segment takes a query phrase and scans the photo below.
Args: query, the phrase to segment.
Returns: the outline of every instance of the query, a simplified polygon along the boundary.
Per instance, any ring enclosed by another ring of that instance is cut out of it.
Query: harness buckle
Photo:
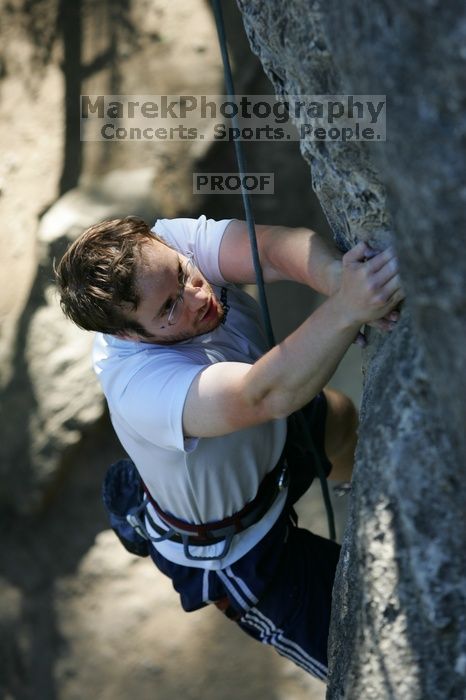
[[[211,561],[220,560],[224,558],[227,554],[230,548],[233,538],[236,532],[232,529],[231,533],[225,537],[224,542],[224,546],[220,554],[213,556],[198,556],[191,554],[189,549],[190,545],[189,540],[189,536],[185,534],[181,534],[182,541],[183,545],[184,554],[187,559],[194,561]]]
[[[288,465],[286,461],[284,461],[283,466],[278,477],[277,484],[279,491],[282,491],[288,487],[289,483],[289,472]]]

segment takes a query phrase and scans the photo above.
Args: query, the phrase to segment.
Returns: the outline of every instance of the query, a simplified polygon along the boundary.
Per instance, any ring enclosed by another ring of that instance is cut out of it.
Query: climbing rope
[[[247,172],[245,158],[241,142],[235,138],[234,145],[241,183],[241,193],[248,229],[250,243],[258,288],[259,298],[263,321],[270,348],[275,345],[275,341],[265,291],[262,269],[259,256],[253,213],[249,193],[245,190],[243,182],[243,174]],[[220,1],[214,0],[213,4],[218,36],[223,63],[225,84],[229,99],[235,101],[235,91],[226,42],[226,37],[222,10]],[[231,117],[233,127],[239,129],[238,117],[237,112]]]
[[[262,269],[259,256],[254,219],[249,193],[244,189],[244,175],[247,171],[246,164],[241,142],[235,138],[234,145],[241,185],[241,192],[247,225],[253,260],[263,321],[270,349],[274,346],[275,342],[266,295]],[[297,411],[290,418],[297,423],[297,428],[306,441],[306,447],[313,456],[320,482],[326,511],[330,539],[335,540],[336,536],[334,515],[329,493],[328,485],[321,458],[314,445],[308,424],[302,411]],[[236,100],[233,80],[227,47],[225,28],[221,4],[221,0],[213,0],[213,8],[223,65],[226,90],[230,101]],[[231,119],[234,129],[239,127],[237,113]]]

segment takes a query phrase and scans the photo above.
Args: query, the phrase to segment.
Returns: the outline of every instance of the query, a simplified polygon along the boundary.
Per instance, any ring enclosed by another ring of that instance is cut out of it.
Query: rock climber
[[[113,427],[143,485],[145,509],[139,521],[155,565],[171,579],[186,612],[214,604],[249,635],[268,644],[312,674],[325,680],[327,672],[327,645],[332,588],[340,546],[299,527],[293,506],[315,476],[315,457],[301,444],[299,423],[292,419],[301,408],[318,456],[329,478],[350,481],[356,440],[357,412],[351,400],[325,385],[365,323],[389,332],[398,320],[397,308],[403,296],[395,253],[390,247],[378,253],[362,241],[343,254],[317,233],[304,227],[256,225],[259,253],[266,283],[289,279],[313,288],[328,297],[298,328],[276,346],[268,350],[257,304],[240,286],[256,281],[246,223],[235,219],[216,220],[201,218],[158,219],[152,228],[136,216],[107,221],[89,227],[69,248],[55,270],[63,312],[83,329],[95,332],[93,363],[107,401]]]

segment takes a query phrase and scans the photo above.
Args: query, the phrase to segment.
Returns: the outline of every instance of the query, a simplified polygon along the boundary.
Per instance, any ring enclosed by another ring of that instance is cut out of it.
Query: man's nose
[[[195,285],[187,284],[185,287],[183,300],[187,308],[192,311],[196,311],[204,306],[207,300],[208,296],[207,292],[202,285]]]

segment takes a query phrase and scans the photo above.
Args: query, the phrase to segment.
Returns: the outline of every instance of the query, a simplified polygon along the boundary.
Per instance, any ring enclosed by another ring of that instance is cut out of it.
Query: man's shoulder
[[[101,333],[96,333],[94,340],[92,354],[92,360],[93,368],[103,386],[105,393],[107,393],[106,389],[110,381],[113,383],[116,377],[134,373],[142,363],[144,355],[144,349],[140,343],[120,339],[112,335]]]
[[[180,367],[184,365],[198,364],[205,360],[204,344],[199,344],[190,340],[170,345],[161,345],[120,339],[110,335],[98,333],[94,341],[93,356],[94,368],[97,374],[104,373],[135,374],[140,368],[147,367],[161,372],[167,368]]]
[[[205,214],[197,218],[180,217],[172,218],[160,218],[156,220],[151,230],[155,234],[172,246],[177,248],[182,252],[184,247],[189,247],[195,239],[199,228],[206,226],[207,220]]]

